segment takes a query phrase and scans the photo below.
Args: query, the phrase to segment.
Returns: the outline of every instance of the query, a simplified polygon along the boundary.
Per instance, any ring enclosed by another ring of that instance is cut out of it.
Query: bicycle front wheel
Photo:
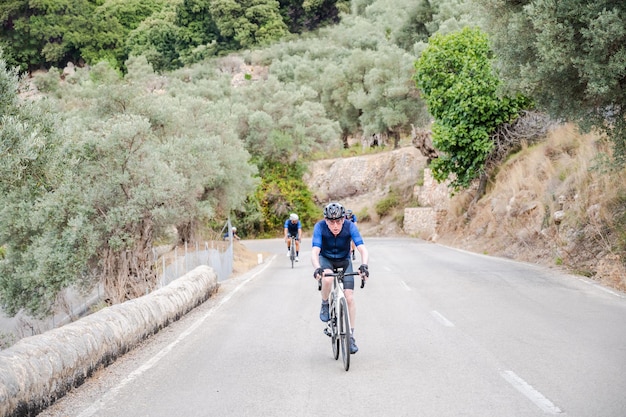
[[[331,339],[333,354],[334,359],[337,360],[339,356],[340,348],[340,340],[338,328],[338,324],[337,317],[335,313],[335,305],[334,301],[330,301],[330,322]]]
[[[342,297],[340,305],[339,328],[339,332],[341,343],[341,350],[344,368],[346,372],[349,370],[350,362],[350,338],[351,332],[350,328],[349,315],[346,299]]]

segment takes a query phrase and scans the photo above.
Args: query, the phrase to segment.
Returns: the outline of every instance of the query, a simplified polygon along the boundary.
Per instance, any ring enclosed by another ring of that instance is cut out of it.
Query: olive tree
[[[540,0],[477,0],[483,7],[480,14],[486,19],[485,28],[492,36],[494,50],[498,56],[501,75],[507,89],[522,91],[536,100],[538,107],[549,112],[554,118],[575,121],[585,130],[594,128],[604,132],[611,138],[615,146],[615,155],[618,161],[626,163],[626,2],[609,0],[571,1],[551,2]]]
[[[393,147],[398,147],[401,134],[406,133],[412,123],[423,125],[428,119],[424,102],[419,96],[415,83],[411,81],[414,58],[404,51],[392,45],[386,45],[375,52],[361,51],[354,53],[352,61],[354,66],[360,70],[364,70],[363,83],[348,94],[348,98],[352,105],[359,110],[359,121],[365,135],[382,134],[393,139]]]
[[[15,314],[22,308],[38,314],[45,313],[54,302],[57,292],[77,274],[84,270],[80,260],[83,252],[77,249],[83,241],[80,215],[75,216],[67,213],[57,204],[59,197],[55,192],[62,187],[66,175],[65,168],[73,161],[63,159],[63,138],[58,132],[57,120],[52,114],[45,101],[33,102],[23,101],[17,96],[19,83],[15,71],[7,69],[5,61],[0,58],[0,243],[4,248],[4,259],[0,260],[0,304],[6,314]],[[64,233],[60,233],[57,226],[61,223],[72,224]],[[74,205],[74,201],[69,200],[65,204]],[[89,251],[86,244],[83,250]]]
[[[259,161],[294,163],[312,152],[338,143],[339,131],[337,123],[327,117],[324,107],[319,102],[317,92],[306,85],[298,85],[294,83],[282,83],[271,76],[266,82],[250,84],[237,90],[237,100],[239,104],[235,109],[240,113],[240,121],[237,132],[244,142],[247,150]]]
[[[57,90],[60,97],[52,111],[65,117],[44,136],[41,123],[34,123],[31,134],[14,134],[13,149],[28,151],[18,160],[18,152],[3,153],[2,168],[37,164],[25,183],[16,182],[9,174],[2,177],[7,202],[1,214],[1,241],[7,246],[6,259],[2,261],[1,296],[10,314],[24,307],[35,313],[46,313],[52,305],[59,290],[73,284],[89,286],[98,281],[104,283],[107,300],[113,303],[136,297],[155,285],[155,272],[151,249],[163,230],[176,226],[182,239],[191,239],[196,226],[207,221],[218,211],[228,211],[242,204],[255,187],[254,167],[248,164],[248,155],[233,129],[226,128],[216,116],[220,111],[224,116],[228,111],[204,100],[170,95],[163,79],[152,72],[144,59],[128,62],[129,73],[123,80],[107,64],[100,64],[91,70],[81,69]]]

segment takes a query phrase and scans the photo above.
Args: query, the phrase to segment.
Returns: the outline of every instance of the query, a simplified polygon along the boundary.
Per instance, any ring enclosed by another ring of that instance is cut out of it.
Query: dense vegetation
[[[110,303],[134,297],[155,284],[151,248],[174,225],[181,241],[192,241],[199,226],[230,216],[237,217],[237,225],[247,236],[279,233],[287,213],[295,210],[309,227],[319,214],[301,180],[304,164],[314,154],[334,154],[358,138],[380,137],[383,144],[395,145],[414,125],[427,128],[434,117],[434,138],[442,157],[434,162],[441,181],[451,174],[462,188],[479,175],[497,125],[510,122],[527,102],[516,100],[520,91],[535,102],[538,109],[606,130],[614,141],[617,159],[624,156],[624,4],[596,0],[588,10],[581,2],[560,2],[555,12],[541,1],[481,2],[487,10],[473,15],[476,5],[465,0],[358,0],[348,1],[148,0],[14,0],[0,4],[0,41],[4,52],[0,60],[0,188],[2,199],[0,210],[0,301],[5,312],[14,313],[23,308],[36,315],[48,312],[60,290],[70,285],[90,286],[103,281]],[[48,69],[34,78],[37,93],[18,81],[19,71]],[[574,32],[562,37],[566,16],[577,16]],[[527,43],[508,37],[505,26],[512,26]],[[553,76],[558,61],[567,78]],[[572,49],[572,40],[589,39]],[[60,71],[71,61],[77,69]],[[560,52],[558,59],[548,55],[549,50]]]
[[[348,11],[349,2],[334,0],[300,1],[294,0],[90,0],[13,0],[0,3],[0,45],[5,51],[5,58],[10,65],[30,70],[41,68],[64,67],[68,61],[95,64],[102,60],[108,61],[114,68],[123,69],[130,55],[144,55],[156,70],[170,70],[199,61],[205,58],[259,45],[267,45],[292,33],[296,34],[338,21],[339,11]]]

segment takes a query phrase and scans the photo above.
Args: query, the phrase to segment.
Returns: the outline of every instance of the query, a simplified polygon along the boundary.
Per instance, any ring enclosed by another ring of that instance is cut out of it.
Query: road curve
[[[223,283],[218,294],[181,320],[168,327],[41,413],[40,417],[175,416],[349,416],[516,417],[556,415],[584,417],[626,417],[626,297],[585,279],[536,266],[469,253],[415,239],[368,238],[371,277],[364,290],[356,289],[358,320],[355,334],[360,350],[352,359],[349,373],[332,357],[331,346],[319,318],[319,298],[310,263],[310,239],[303,242],[299,263],[292,269],[282,240],[242,241],[250,250],[274,254],[252,271]]]

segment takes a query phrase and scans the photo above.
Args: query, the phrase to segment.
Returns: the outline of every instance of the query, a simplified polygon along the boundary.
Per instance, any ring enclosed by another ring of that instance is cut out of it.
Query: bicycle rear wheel
[[[341,350],[344,367],[345,371],[349,371],[350,361],[350,335],[351,333],[349,319],[349,314],[346,299],[342,297],[340,305],[339,328],[339,332],[341,344]]]

